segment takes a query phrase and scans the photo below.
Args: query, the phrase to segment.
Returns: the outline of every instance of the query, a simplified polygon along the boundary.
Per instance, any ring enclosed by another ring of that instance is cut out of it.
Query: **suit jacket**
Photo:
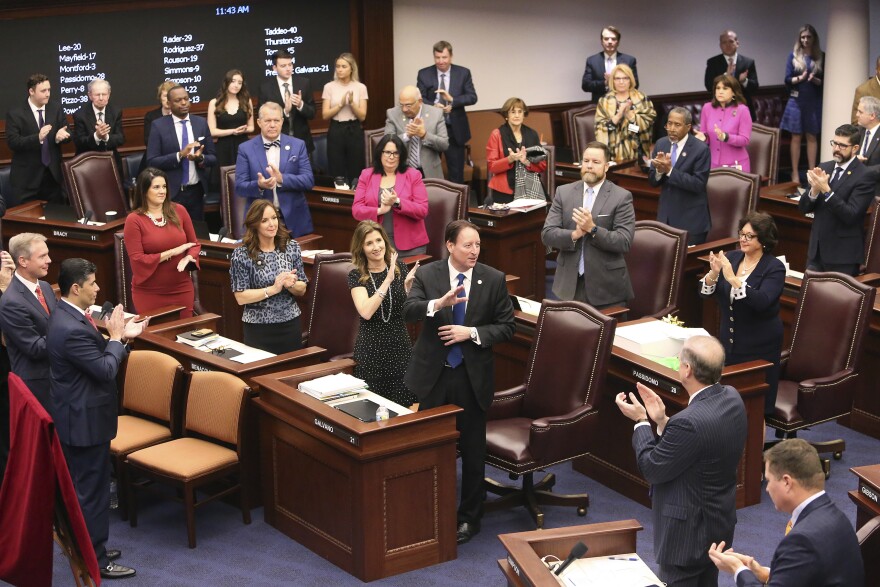
[[[857,118],[856,113],[860,99],[865,96],[872,96],[880,99],[880,79],[875,75],[857,87],[855,91],[852,109],[851,120],[853,125],[857,124]]]
[[[875,188],[875,193],[880,195],[880,124],[872,130],[869,140],[867,158],[864,164],[873,176],[874,180],[877,184]],[[864,141],[864,132],[863,139]]]
[[[423,103],[420,115],[424,123],[426,131],[425,137],[421,139],[419,154],[421,167],[426,177],[442,179],[444,178],[440,157],[440,153],[446,151],[449,145],[449,140],[447,128],[442,110],[433,106]],[[403,113],[399,105],[386,111],[385,134],[397,135],[403,140],[406,133],[406,126],[409,120]],[[406,141],[409,149],[408,139]]]
[[[39,191],[45,167],[42,162],[41,147],[39,139],[39,126],[26,99],[22,104],[9,110],[6,115],[6,134],[7,142],[12,152],[10,179],[12,190],[18,201],[26,201],[40,195]],[[53,126],[45,139],[49,144],[51,159],[49,166],[52,175],[59,185],[64,185],[61,169],[61,146],[55,140],[56,132],[67,125],[67,119],[58,103],[51,101],[44,107],[44,123]]]
[[[291,106],[290,116],[283,116],[282,135],[292,135],[304,142],[309,154],[315,149],[308,121],[314,119],[316,108],[314,99],[308,78],[297,76],[291,76],[290,81],[292,95],[301,92],[303,103],[301,110]],[[284,108],[284,100],[276,77],[274,76],[262,83],[259,89],[257,111],[261,105],[267,102],[275,102]]]
[[[709,147],[692,135],[689,135],[684,147],[678,155],[676,163],[670,175],[658,175],[652,165],[649,176],[650,185],[661,187],[657,220],[677,228],[685,229],[691,234],[707,233],[711,227],[711,223],[706,185],[708,181],[711,162]],[[652,159],[659,152],[671,153],[671,143],[669,137],[663,137],[657,141],[652,152]]]
[[[179,191],[182,181],[182,162],[178,161],[177,154],[183,147],[178,140],[175,127],[177,120],[173,115],[157,118],[152,124],[146,155],[147,165],[165,171],[168,176],[168,195],[173,198]],[[194,136],[188,138],[191,143],[202,137],[205,147],[203,152],[204,160],[201,164],[191,163],[196,166],[199,180],[205,192],[209,191],[208,183],[209,173],[207,168],[216,166],[217,162],[215,148],[206,120],[202,117],[190,114],[189,118]]]
[[[605,57],[604,50],[587,58],[582,81],[582,90],[585,92],[591,92],[593,101],[596,101],[607,93],[609,89],[605,82]],[[624,64],[628,66],[632,69],[636,82],[636,88],[638,88],[639,83],[636,58],[632,56],[618,52],[617,55],[617,64]]]
[[[278,199],[285,223],[295,238],[313,232],[312,222],[304,191],[314,187],[314,178],[305,143],[298,138],[283,134],[279,136],[280,144],[279,168],[283,178],[282,185],[277,190]],[[258,135],[239,146],[236,163],[235,178],[236,197],[247,197],[247,208],[255,200],[261,198],[273,201],[273,190],[260,190],[258,183],[258,172],[266,177],[268,164],[262,136]]]
[[[118,402],[116,378],[120,366],[128,354],[127,346],[106,340],[96,328],[87,322],[85,317],[65,301],[60,301],[52,315],[47,336],[51,383],[51,411],[61,443],[71,446],[94,446],[108,442],[115,437],[117,429],[117,406]]]
[[[657,564],[686,566],[711,565],[707,552],[713,542],[725,541],[729,547],[732,543],[736,519],[736,487],[737,467],[744,448],[747,431],[746,411],[738,392],[732,387],[715,384],[700,391],[687,407],[669,419],[662,436],[656,437],[650,425],[636,426],[632,440],[640,472],[653,487],[652,508],[655,556]]]
[[[95,141],[95,128],[97,120],[92,104],[88,103],[82,107],[73,115],[74,123],[73,139],[76,147],[76,155],[90,151],[113,151],[121,172],[121,159],[117,149],[125,143],[125,138],[122,125],[122,112],[109,104],[105,107],[104,120],[111,128],[108,140],[100,142]]]
[[[752,103],[752,97],[755,91],[759,88],[759,84],[754,60],[741,54],[737,54],[737,58],[734,75],[739,82],[739,77],[743,72],[747,72],[747,80],[743,88],[744,93],[750,110],[754,118],[754,113]],[[714,80],[718,76],[726,73],[728,65],[726,57],[721,53],[707,60],[704,78],[704,84],[711,97],[714,96]]]
[[[856,264],[864,262],[864,236],[863,229],[866,212],[874,198],[876,183],[874,176],[858,159],[854,159],[847,168],[842,177],[832,189],[834,195],[826,201],[822,193],[814,201],[805,194],[799,201],[799,209],[804,213],[813,212],[814,216],[808,248],[808,260],[820,256],[823,262],[835,264]],[[832,160],[819,165],[828,175],[832,175],[835,164]]]
[[[453,97],[453,105],[446,122],[449,127],[449,137],[459,146],[464,146],[471,137],[469,122],[466,114],[465,107],[476,103],[478,99],[473,83],[471,73],[468,68],[452,64],[449,71],[447,92]],[[423,98],[425,104],[433,104],[438,90],[438,75],[435,65],[419,70],[417,77],[417,86]]]
[[[462,342],[463,362],[478,403],[484,411],[489,408],[494,392],[494,372],[493,345],[510,340],[515,330],[512,305],[510,301],[503,272],[477,262],[472,273],[472,282],[467,303],[464,325],[477,328],[480,344],[469,341]],[[438,260],[420,268],[416,274],[412,288],[403,307],[404,319],[408,322],[423,322],[419,337],[414,347],[404,380],[408,388],[421,399],[429,394],[443,371],[449,349],[438,335],[438,327],[454,323],[452,308],[447,306],[429,317],[427,311],[429,301],[440,298],[450,291],[449,267],[448,260]]]
[[[705,135],[710,151],[712,168],[740,165],[745,172],[751,172],[749,154],[747,148],[750,142],[752,131],[752,118],[748,107],[744,104],[739,104],[735,107],[722,108],[713,106],[711,101],[704,104],[700,114],[700,128]],[[714,130],[716,125],[728,135],[725,141],[719,140]]]
[[[549,247],[558,249],[557,266],[552,288],[555,295],[564,300],[574,299],[581,253],[583,247],[585,275],[584,283],[587,302],[593,305],[604,305],[625,301],[634,297],[625,258],[634,237],[635,217],[631,193],[617,186],[606,178],[595,198],[592,214],[598,229],[595,237],[585,236],[577,241],[572,241],[571,234],[575,227],[572,215],[574,208],[583,206],[584,181],[558,187],[542,230],[542,242]]]
[[[18,278],[14,277],[0,300],[0,326],[4,333],[12,371],[18,375],[44,406],[49,406],[49,366],[47,348],[47,335],[50,317],[32,292]],[[40,279],[39,284],[50,312],[54,313],[56,309],[56,298],[50,284]]]
[[[411,167],[405,173],[397,174],[394,190],[400,201],[400,207],[390,211],[394,229],[393,238],[396,249],[405,251],[428,244],[429,240],[424,220],[428,213],[427,192],[420,173]],[[357,184],[352,210],[353,217],[357,220],[370,220],[381,223],[377,213],[379,202],[378,196],[382,174],[374,172],[372,168],[363,169]]]
[[[773,556],[768,587],[799,587],[808,585],[814,587],[861,587],[865,585],[864,566],[856,534],[849,520],[831,501],[827,494],[817,498],[804,508],[788,535],[782,538]],[[737,576],[737,587],[756,587],[762,585],[751,571],[747,569]]]

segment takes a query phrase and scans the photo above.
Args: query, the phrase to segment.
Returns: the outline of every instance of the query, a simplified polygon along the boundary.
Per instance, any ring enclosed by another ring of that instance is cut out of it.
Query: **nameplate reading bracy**
[[[315,418],[314,421],[315,426],[338,437],[348,443],[354,446],[359,446],[359,439],[346,431],[326,421],[319,418]]]
[[[63,230],[53,229],[52,234],[54,237],[69,238],[87,241],[98,241],[98,236],[94,234],[80,232],[78,231]]]
[[[633,368],[631,372],[633,377],[642,382],[650,386],[653,386],[674,394],[678,395],[680,391],[678,386],[670,383],[666,380],[659,378],[652,374],[641,371],[635,368]]]

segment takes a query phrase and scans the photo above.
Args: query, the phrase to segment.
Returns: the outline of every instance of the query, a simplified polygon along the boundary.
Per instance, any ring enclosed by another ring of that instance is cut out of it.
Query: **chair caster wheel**
[[[836,460],[840,460],[842,457],[842,452],[834,452],[833,454],[833,458]]]
[[[586,508],[580,507],[577,510],[577,515],[581,517],[585,517],[586,515]]]

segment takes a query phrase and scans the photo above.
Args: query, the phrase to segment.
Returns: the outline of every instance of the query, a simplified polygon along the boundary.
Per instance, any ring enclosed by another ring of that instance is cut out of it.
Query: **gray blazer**
[[[558,187],[542,230],[542,240],[545,245],[558,249],[557,264],[552,290],[557,297],[564,300],[574,300],[582,244],[584,246],[586,302],[592,305],[606,305],[625,301],[634,297],[624,255],[629,251],[634,235],[635,217],[631,193],[617,186],[606,178],[596,197],[592,212],[598,230],[595,237],[585,236],[577,241],[572,241],[571,233],[576,227],[571,215],[575,207],[583,207],[584,181]]]
[[[432,178],[444,179],[440,157],[440,153],[447,150],[449,143],[448,133],[442,110],[438,108],[423,103],[421,109],[421,117],[424,122],[427,134],[421,141],[421,147],[419,152],[421,166],[425,177]],[[398,136],[405,142],[404,136],[408,120],[399,106],[387,110],[385,130],[385,134],[393,134]]]

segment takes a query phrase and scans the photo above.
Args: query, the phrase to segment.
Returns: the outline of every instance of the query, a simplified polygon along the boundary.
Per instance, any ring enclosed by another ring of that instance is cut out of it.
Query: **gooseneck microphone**
[[[219,228],[218,235],[218,242],[222,242],[223,239],[227,236],[228,232],[228,228],[224,226]]]
[[[583,542],[578,542],[571,550],[567,558],[557,568],[553,573],[558,576],[574,561],[582,557],[587,552],[588,548]]]
[[[90,210],[86,210],[85,209],[83,218],[81,222],[83,225],[87,225],[93,216],[93,212]]]
[[[112,302],[106,301],[102,306],[101,311],[98,317],[99,320],[103,320],[114,310],[114,306]]]

